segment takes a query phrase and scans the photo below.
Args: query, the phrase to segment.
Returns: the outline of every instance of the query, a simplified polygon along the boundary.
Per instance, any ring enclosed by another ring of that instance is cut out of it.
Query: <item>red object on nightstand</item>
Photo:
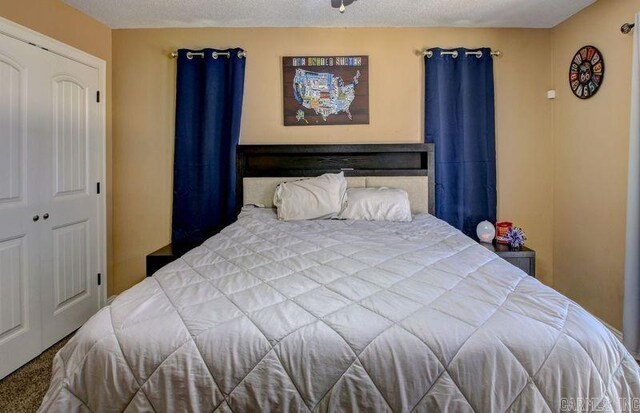
[[[508,242],[505,237],[509,229],[513,226],[513,222],[504,221],[502,222],[498,222],[496,225],[496,242],[502,244],[508,244]]]

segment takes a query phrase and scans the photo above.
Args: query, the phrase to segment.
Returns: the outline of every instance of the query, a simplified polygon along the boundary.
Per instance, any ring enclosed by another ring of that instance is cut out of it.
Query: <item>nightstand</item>
[[[491,251],[496,253],[497,255],[513,265],[521,269],[531,276],[535,278],[535,251],[525,246],[524,246],[519,250],[511,250],[508,245],[501,244],[495,243],[479,243],[483,246]]]
[[[209,235],[177,244],[171,243],[151,253],[146,256],[146,276],[150,277],[161,268],[170,263],[178,259],[191,250],[197,247],[209,238],[219,232],[219,230],[214,230]]]
[[[169,244],[151,253],[146,256],[146,276],[149,277],[153,275],[158,270],[171,262],[176,260],[180,256],[173,252],[172,244]]]

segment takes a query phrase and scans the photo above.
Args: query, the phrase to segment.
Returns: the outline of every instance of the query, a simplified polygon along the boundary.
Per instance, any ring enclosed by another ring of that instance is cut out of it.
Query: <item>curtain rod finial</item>
[[[427,49],[423,49],[422,51],[422,55],[427,57],[430,58],[433,56],[433,52]]]

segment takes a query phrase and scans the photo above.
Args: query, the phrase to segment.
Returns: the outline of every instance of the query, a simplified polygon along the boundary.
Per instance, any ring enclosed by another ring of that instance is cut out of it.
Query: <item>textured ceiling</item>
[[[340,14],[337,9],[331,7],[332,0],[62,0],[113,28],[186,27],[435,27],[519,27],[548,28],[554,26],[597,0],[358,0],[348,6],[345,14]]]

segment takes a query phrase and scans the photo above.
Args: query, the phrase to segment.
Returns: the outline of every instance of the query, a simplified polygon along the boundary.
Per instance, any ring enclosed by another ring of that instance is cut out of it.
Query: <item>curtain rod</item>
[[[441,54],[444,55],[451,55],[452,57],[457,58],[458,56],[458,52],[454,50],[455,51],[442,51]],[[474,52],[465,52],[465,55],[474,55],[478,58],[482,57],[482,51],[476,51]],[[428,58],[430,58],[433,56],[433,52],[429,50],[425,49],[421,53]],[[500,57],[502,56],[502,52],[499,50],[495,50],[497,51],[492,51],[490,54],[491,56]]]
[[[216,59],[220,56],[226,56],[227,58],[231,57],[230,52],[217,52],[213,51],[212,54],[212,59]],[[204,52],[187,52],[186,57],[191,60],[194,56],[203,57],[205,56]],[[238,58],[243,58],[247,56],[247,52],[243,50],[239,50],[237,54]],[[174,58],[178,58],[178,51],[173,51],[175,52],[170,53],[169,57]]]
[[[634,23],[624,23],[621,27],[620,29],[623,34],[627,34],[631,32],[633,29],[635,25]]]

